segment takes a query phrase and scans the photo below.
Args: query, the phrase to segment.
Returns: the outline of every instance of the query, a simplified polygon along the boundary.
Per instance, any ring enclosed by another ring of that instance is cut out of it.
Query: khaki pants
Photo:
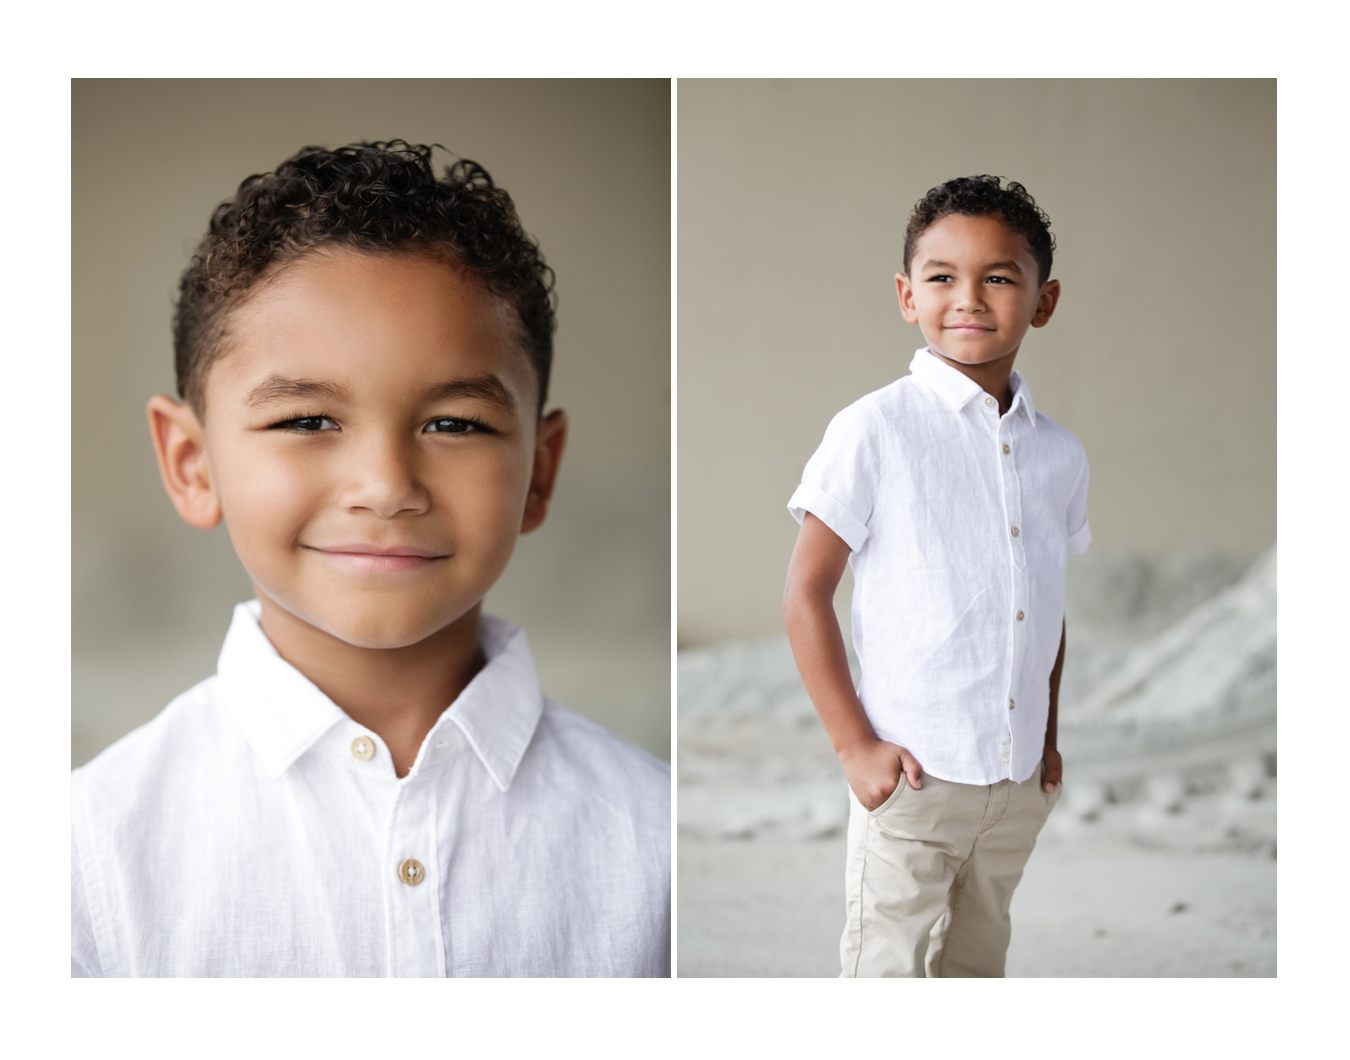
[[[875,811],[868,812],[851,793],[846,876],[848,921],[841,941],[842,977],[1002,977],[1010,934],[1009,904],[1039,833],[1062,790],[1062,784],[1049,794],[1041,790],[1042,765],[1031,778],[1019,784],[1006,779],[992,785],[962,785],[923,775],[917,791],[903,779],[891,797]]]

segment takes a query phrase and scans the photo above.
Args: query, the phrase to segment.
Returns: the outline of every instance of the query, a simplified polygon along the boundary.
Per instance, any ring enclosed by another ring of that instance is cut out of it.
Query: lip
[[[946,330],[962,331],[975,333],[992,332],[994,328],[971,323],[960,323],[962,324],[946,325]]]
[[[366,543],[345,543],[331,546],[303,546],[324,556],[339,566],[349,570],[368,572],[394,572],[420,570],[441,559],[449,558],[449,554],[435,550],[409,545],[382,546]]]

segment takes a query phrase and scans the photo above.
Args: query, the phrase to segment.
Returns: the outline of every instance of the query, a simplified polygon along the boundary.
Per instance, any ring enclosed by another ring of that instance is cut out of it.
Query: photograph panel
[[[969,486],[950,450],[922,438],[887,466],[893,483],[930,475],[899,519],[931,523],[928,551],[897,553],[908,576],[880,582],[868,511],[830,520],[827,497],[787,511],[795,490],[848,493],[854,480],[804,471],[849,423],[844,411],[899,384],[912,392],[933,341],[920,314],[908,324],[896,296],[915,204],[957,177],[1018,182],[1049,219],[1058,302],[1051,320],[1029,331],[1015,359],[1037,412],[1079,441],[1090,467],[1091,548],[1020,584],[1013,539],[994,542],[1010,573],[990,591],[1031,594],[970,646],[976,670],[1022,636],[1019,614],[1062,606],[1066,632],[1058,715],[1063,799],[1049,816],[1012,903],[1006,975],[1273,976],[1275,965],[1275,84],[1273,80],[1067,80],[681,81],[679,85],[679,725],[680,975],[837,976],[846,921],[845,862],[850,845],[850,788],[784,632],[784,591],[803,513],[820,514],[850,558],[832,602],[852,673],[875,725],[886,693],[867,682],[889,666],[884,637],[906,628],[893,653],[909,660],[933,624],[933,578],[955,594],[951,543],[969,528],[933,507],[935,466]],[[1029,738],[1009,722],[1013,774]],[[1038,638],[1053,659],[1060,622]],[[985,747],[997,771],[1001,747],[996,733]],[[929,954],[939,951],[944,924],[935,923]],[[904,626],[906,608],[931,616]],[[1086,543],[1067,527],[1069,553]],[[1036,539],[1022,536],[1034,570]]]

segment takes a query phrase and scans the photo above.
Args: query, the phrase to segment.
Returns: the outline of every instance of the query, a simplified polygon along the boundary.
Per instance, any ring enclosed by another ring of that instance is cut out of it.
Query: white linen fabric
[[[662,976],[670,974],[670,766],[542,695],[524,632],[509,623],[484,617],[481,638],[488,662],[432,728],[407,776],[397,779],[388,749],[279,656],[261,629],[257,601],[237,606],[216,673],[173,701],[161,714],[72,773],[72,974],[76,976]],[[399,870],[408,858],[421,865],[408,884]]]
[[[925,771],[950,782],[987,785],[1007,778],[1020,783],[1032,775],[1042,757],[1049,707],[1049,679],[1062,633],[1066,556],[1084,551],[1092,538],[1085,513],[1089,471],[1083,447],[1072,434],[1036,411],[1021,373],[1011,372],[1012,403],[1007,414],[969,378],[924,349],[915,352],[909,375],[856,401],[833,418],[787,507],[800,524],[809,510],[848,544],[855,583],[851,609],[854,646],[861,664],[860,699],[877,736],[910,749]]]

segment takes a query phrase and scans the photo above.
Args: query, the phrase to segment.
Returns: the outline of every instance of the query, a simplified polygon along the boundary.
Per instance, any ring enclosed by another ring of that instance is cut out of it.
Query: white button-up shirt
[[[407,777],[397,779],[388,748],[376,734],[360,726],[279,655],[260,629],[257,601],[237,606],[215,675],[174,700],[160,715],[72,773],[72,974],[98,976],[662,976],[670,974],[670,767],[541,694],[525,634],[508,622],[484,617],[481,638],[488,662],[431,729]]]
[[[853,641],[862,667],[858,695],[877,736],[910,749],[926,772],[947,781],[976,784],[1029,779],[1042,757],[1049,705],[1049,681],[1062,633],[1066,556],[1084,551],[1091,539],[1086,513],[1088,466],[1083,447],[1073,435],[1035,410],[1026,383],[1016,370],[1011,375],[1012,405],[1004,416],[978,384],[924,349],[916,353],[907,376],[860,399],[834,417],[788,505],[799,523],[809,510],[848,544],[855,583],[852,604]]]

